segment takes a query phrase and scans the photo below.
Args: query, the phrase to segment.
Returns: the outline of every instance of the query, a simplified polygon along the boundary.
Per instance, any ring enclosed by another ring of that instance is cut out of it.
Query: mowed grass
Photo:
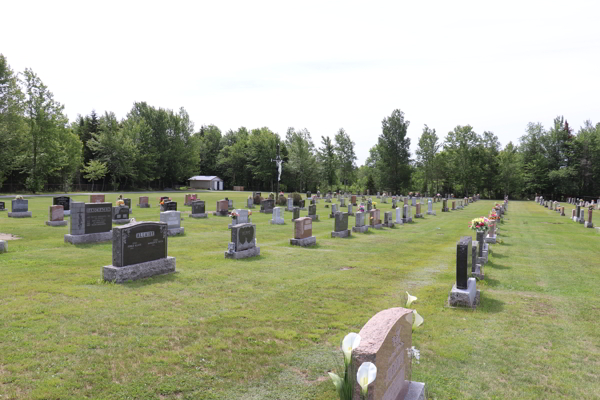
[[[379,310],[402,305],[405,290],[420,297],[415,306],[426,322],[413,333],[413,343],[421,352],[421,363],[413,365],[412,379],[425,382],[430,399],[592,399],[600,397],[600,289],[599,234],[532,202],[511,202],[485,270],[486,280],[478,282],[482,302],[476,311],[446,308],[445,302],[454,281],[456,243],[460,236],[469,235],[468,221],[489,211],[495,202],[482,200],[459,211],[441,213],[441,203],[434,204],[438,216],[428,216],[413,223],[342,239],[329,237],[334,224],[323,200],[316,207],[321,220],[312,224],[318,245],[308,249],[288,245],[293,232],[291,213],[285,211],[286,226],[269,225],[271,216],[252,211],[261,255],[253,259],[226,260],[223,255],[230,237],[229,218],[210,216],[206,219],[183,218],[186,235],[169,238],[169,255],[176,257],[178,273],[120,285],[102,283],[102,266],[111,264],[111,243],[75,246],[62,242],[68,227],[45,227],[50,198],[28,198],[33,219],[10,219],[0,212],[0,231],[23,237],[9,242],[9,252],[0,256],[0,399],[337,399],[326,372],[341,359],[336,349],[346,332],[357,331]],[[247,192],[199,193],[211,212],[217,200],[229,195],[237,208],[246,204]],[[136,220],[159,220],[157,194],[151,194],[151,209],[133,208]],[[184,212],[183,194],[168,193]],[[383,211],[391,210],[391,204],[378,204]],[[74,196],[76,201],[85,201],[88,196]],[[114,201],[116,194],[107,194],[107,201]]]

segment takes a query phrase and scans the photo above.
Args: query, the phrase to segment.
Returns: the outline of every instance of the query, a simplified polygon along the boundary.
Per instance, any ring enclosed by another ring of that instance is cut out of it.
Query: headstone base
[[[103,279],[110,282],[121,283],[129,281],[133,281],[153,276],[166,274],[176,272],[176,262],[174,256],[160,259],[131,265],[123,267],[107,266],[103,267]]]
[[[67,210],[66,212],[65,210],[63,215],[66,216],[70,216],[71,214],[70,210]]]
[[[579,218],[578,217],[574,217],[571,219],[575,222],[578,222]],[[9,215],[10,217],[10,212]]]
[[[151,204],[147,203],[145,204],[137,204],[137,207],[142,208],[150,208],[151,206]]]
[[[273,212],[272,208],[271,210],[260,210],[260,213],[270,214],[274,213]]]
[[[428,210],[427,215],[434,215],[435,217],[436,213],[435,211],[429,211]]]
[[[488,233],[488,235],[484,240],[485,243],[494,244],[496,244],[496,235],[489,235]]]
[[[404,223],[406,223],[413,222],[412,218],[403,218],[402,221]]]
[[[335,218],[335,214],[330,214],[330,218]]]
[[[196,214],[189,214],[188,217],[195,218],[207,218],[208,213],[200,213]]]
[[[66,226],[68,223],[68,221],[64,221],[65,220],[61,221],[45,221],[45,224],[49,226]]]
[[[415,218],[424,218],[424,215],[422,214],[415,214]]]
[[[7,251],[7,242],[3,240],[0,240],[0,253],[8,252]]]
[[[468,281],[467,289],[458,289],[455,282],[448,298],[448,302],[449,306],[454,307],[466,307],[475,308],[479,303],[480,291],[476,289],[476,278],[469,278]]]
[[[315,236],[311,236],[311,237],[299,239],[290,239],[290,244],[304,247],[309,246],[316,244],[316,238]]]
[[[270,224],[282,225],[286,224],[285,223],[283,218],[279,218],[278,220],[274,220],[272,219],[270,220]]]
[[[449,212],[449,209],[447,208],[442,208],[442,212]]]
[[[420,382],[408,381],[409,386],[408,391],[404,398],[404,400],[425,400],[425,384]]]
[[[32,217],[32,212],[28,211],[26,212],[8,212],[8,217],[15,218],[25,218]]]
[[[0,209],[0,212],[9,210],[5,208],[2,209]]]
[[[355,232],[363,233],[368,232],[369,226],[367,225],[363,225],[365,226],[355,227],[357,226],[352,227],[352,231]]]
[[[229,216],[227,211],[223,211],[215,212],[217,211],[211,213],[213,214],[211,215],[216,216],[227,217]]]
[[[581,224],[584,224],[585,220],[581,218],[580,217],[578,222]]]
[[[308,215],[308,217],[309,217],[314,221],[318,221],[319,216],[317,215]]]
[[[594,223],[586,222],[588,221],[584,222],[584,226],[587,228],[592,228],[594,227],[593,224]]]
[[[383,224],[376,224],[375,225],[371,225],[369,226],[375,229],[383,229]]]
[[[343,238],[351,236],[351,231],[349,230],[344,230],[339,232],[333,231],[331,233],[331,237],[336,237]]]
[[[478,280],[484,279],[485,275],[484,275],[482,266],[476,263],[475,270],[471,272],[471,276],[477,279]]]
[[[98,242],[111,241],[112,239],[112,230],[107,232],[95,233],[78,235],[64,234],[64,243],[79,244],[94,243]]]
[[[174,228],[168,229],[167,234],[167,236],[171,236],[182,235],[184,234],[184,227],[179,227],[181,228]]]
[[[114,219],[113,218],[112,223],[117,224],[123,225],[124,224],[128,224],[130,221],[130,219]]]
[[[255,247],[250,249],[241,251],[234,252],[228,253],[230,252],[224,252],[225,256],[225,258],[236,259],[240,259],[257,256],[260,255],[260,249],[259,247]]]

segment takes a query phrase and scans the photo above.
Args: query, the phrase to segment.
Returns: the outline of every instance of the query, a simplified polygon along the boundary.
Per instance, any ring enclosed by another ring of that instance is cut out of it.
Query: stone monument
[[[308,217],[302,217],[294,220],[294,238],[290,240],[290,244],[304,247],[309,246],[316,244],[316,237],[312,235],[312,224],[313,220]]]
[[[476,288],[476,278],[469,278],[469,271],[472,271],[472,238],[469,236],[464,236],[457,242],[456,271],[456,281],[449,295],[448,300],[449,305],[454,307],[458,306],[475,308],[479,302],[480,293]]]
[[[64,239],[65,243],[78,244],[108,241],[112,239],[112,203],[94,203],[72,202],[71,203],[70,234],[64,234]]]
[[[260,253],[260,248],[256,246],[256,225],[248,223],[235,225],[231,228],[231,241],[228,245],[228,249],[225,253],[225,258],[238,259],[258,256]]]
[[[64,220],[64,210],[62,205],[53,205],[49,207],[49,216],[48,221],[44,222],[49,226],[66,226],[68,222]]]

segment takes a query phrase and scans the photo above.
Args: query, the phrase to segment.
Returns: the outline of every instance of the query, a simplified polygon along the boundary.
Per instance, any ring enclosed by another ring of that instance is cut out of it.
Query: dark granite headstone
[[[472,242],[472,236],[464,236],[457,242],[456,270],[456,287],[459,289],[467,289],[468,285],[468,281],[469,275],[472,269],[472,248],[471,250]]]
[[[305,200],[300,200],[299,203],[299,207],[301,208],[305,208]]]
[[[164,203],[164,207],[165,211],[177,211],[177,202],[173,201],[168,202]]]
[[[5,204],[4,202],[0,202],[0,210],[4,210],[5,208]]]
[[[256,226],[249,223],[243,224],[232,225],[231,236],[231,242],[234,243],[235,248],[235,252],[249,249],[255,247],[255,238]]]
[[[125,206],[116,206],[112,208],[113,212],[113,220],[129,219],[129,206],[128,208],[126,204]]]
[[[309,217],[311,215],[316,215],[316,205],[312,204],[313,205],[309,205],[308,209],[308,213]]]
[[[336,212],[335,215],[335,232],[339,232],[348,230],[348,213]]]
[[[307,191],[306,195],[307,199],[310,199],[312,197],[312,193],[309,191]]]
[[[274,207],[274,199],[267,199],[261,201],[261,211],[266,212],[272,211],[272,210]]]
[[[113,258],[112,265],[116,267],[121,267],[161,259],[167,257],[167,224],[163,222],[137,222],[118,227],[113,228]]]
[[[293,210],[293,220],[300,218],[300,208],[298,207],[294,207]]]
[[[205,213],[205,202],[200,200],[195,200],[194,202],[193,200],[191,204],[192,208],[192,214],[201,214]]]
[[[59,196],[57,197],[53,197],[53,205],[62,205],[64,210],[65,211],[70,211],[70,201],[71,203],[70,197],[66,196]]]
[[[485,236],[485,232],[477,232],[476,235],[476,239],[479,244],[478,247],[478,253],[479,251],[478,257],[482,257],[483,255],[482,253],[483,249],[484,245],[483,247]]]
[[[112,207],[111,203],[79,203],[73,202],[72,206],[71,227],[70,234],[75,235],[108,232],[112,229]]]
[[[130,210],[131,208],[131,199],[129,198],[125,198],[123,199],[125,206],[127,206]]]
[[[12,200],[12,207],[11,211],[14,213],[21,212],[27,212],[28,210],[28,200],[22,199],[16,199]]]

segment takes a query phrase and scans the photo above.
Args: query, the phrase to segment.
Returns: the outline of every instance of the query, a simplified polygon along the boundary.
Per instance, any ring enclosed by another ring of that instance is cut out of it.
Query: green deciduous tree
[[[385,118],[382,122],[382,132],[378,139],[377,154],[378,159],[376,163],[383,189],[395,193],[400,193],[403,188],[408,188],[411,181],[410,154],[409,150],[410,144],[410,138],[407,137],[407,130],[410,122],[405,120],[404,114],[401,110],[395,109],[390,116]]]
[[[339,167],[339,176],[342,184],[346,187],[352,183],[353,174],[356,167],[355,162],[357,158],[354,149],[354,143],[344,129],[340,128],[335,136],[335,150]]]
[[[321,172],[322,178],[326,185],[328,190],[332,190],[334,185],[337,181],[337,170],[338,160],[335,151],[335,147],[332,141],[329,137],[321,136],[322,146],[318,151],[317,156],[318,161],[321,167]]]
[[[433,191],[432,182],[434,178],[435,158],[441,146],[441,145],[438,141],[439,139],[436,133],[435,129],[430,129],[426,124],[419,140],[418,147],[416,151],[417,159],[417,164],[423,171],[424,186],[421,189],[422,192],[427,192],[431,193]]]

